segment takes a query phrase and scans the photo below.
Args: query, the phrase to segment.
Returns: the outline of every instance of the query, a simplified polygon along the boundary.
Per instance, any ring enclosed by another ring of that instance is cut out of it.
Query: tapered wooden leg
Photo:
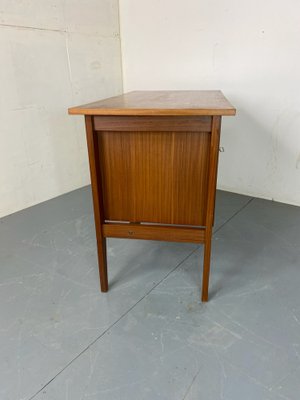
[[[202,289],[202,301],[207,303],[208,299],[209,280],[210,272],[210,268],[211,248],[211,232],[206,235],[206,237],[204,247],[204,257],[203,268]]]
[[[108,285],[107,264],[107,258],[106,243],[106,239],[104,238],[100,238],[97,240],[98,254],[98,262],[99,270],[100,282],[101,292],[107,292],[108,290]]]
[[[97,133],[93,131],[93,122],[91,116],[85,116],[86,129],[90,168],[92,191],[93,196],[94,216],[97,242],[98,262],[101,292],[107,292],[108,290],[107,261],[106,246],[106,240],[103,236],[102,231],[102,225],[104,220],[101,190],[101,174],[99,164],[99,154]]]
[[[209,169],[208,184],[208,197],[207,201],[206,226],[204,249],[203,275],[202,286],[202,301],[207,303],[208,299],[209,278],[210,272],[211,243],[212,233],[212,229],[214,222],[215,195],[216,191],[217,172],[219,145],[220,136],[221,118],[220,116],[213,116],[212,123],[212,127],[210,147]]]

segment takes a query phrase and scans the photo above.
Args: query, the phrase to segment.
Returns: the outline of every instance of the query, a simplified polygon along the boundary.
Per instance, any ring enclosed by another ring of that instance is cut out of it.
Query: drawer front
[[[184,117],[152,116],[154,117],[144,116],[137,117],[131,116],[93,116],[94,130],[99,131],[118,131],[127,132],[137,131],[142,132],[153,131],[192,132],[211,132],[212,122],[212,116]]]

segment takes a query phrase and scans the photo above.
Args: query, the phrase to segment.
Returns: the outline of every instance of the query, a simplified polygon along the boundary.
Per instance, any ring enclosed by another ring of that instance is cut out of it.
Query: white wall
[[[120,13],[124,90],[151,89],[221,89],[238,110],[237,117],[223,117],[222,144],[226,151],[220,155],[218,186],[227,190],[294,204],[300,205],[300,2],[296,0],[281,1],[277,0],[253,1],[239,0],[187,0],[120,0]]]
[[[120,47],[117,0],[29,0],[25,1],[9,0],[0,0],[0,191],[0,217],[85,185],[89,183],[89,174],[83,117],[67,116],[68,107],[121,93],[122,87]]]

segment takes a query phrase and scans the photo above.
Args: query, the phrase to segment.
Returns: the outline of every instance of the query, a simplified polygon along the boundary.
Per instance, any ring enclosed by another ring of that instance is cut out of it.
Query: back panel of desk
[[[150,223],[201,226],[205,225],[207,205],[209,165],[212,117],[128,117],[94,117],[93,125],[97,150],[96,155],[101,175],[101,194],[105,221],[125,221],[135,223]]]

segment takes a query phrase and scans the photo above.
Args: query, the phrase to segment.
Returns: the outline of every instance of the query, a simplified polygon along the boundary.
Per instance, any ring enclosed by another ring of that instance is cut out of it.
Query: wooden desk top
[[[158,116],[179,116],[188,115],[192,116],[211,115],[235,115],[236,111],[224,96],[221,91],[134,91],[119,96],[113,97],[96,102],[68,109],[69,114],[90,115],[120,115],[143,116],[157,115]]]

